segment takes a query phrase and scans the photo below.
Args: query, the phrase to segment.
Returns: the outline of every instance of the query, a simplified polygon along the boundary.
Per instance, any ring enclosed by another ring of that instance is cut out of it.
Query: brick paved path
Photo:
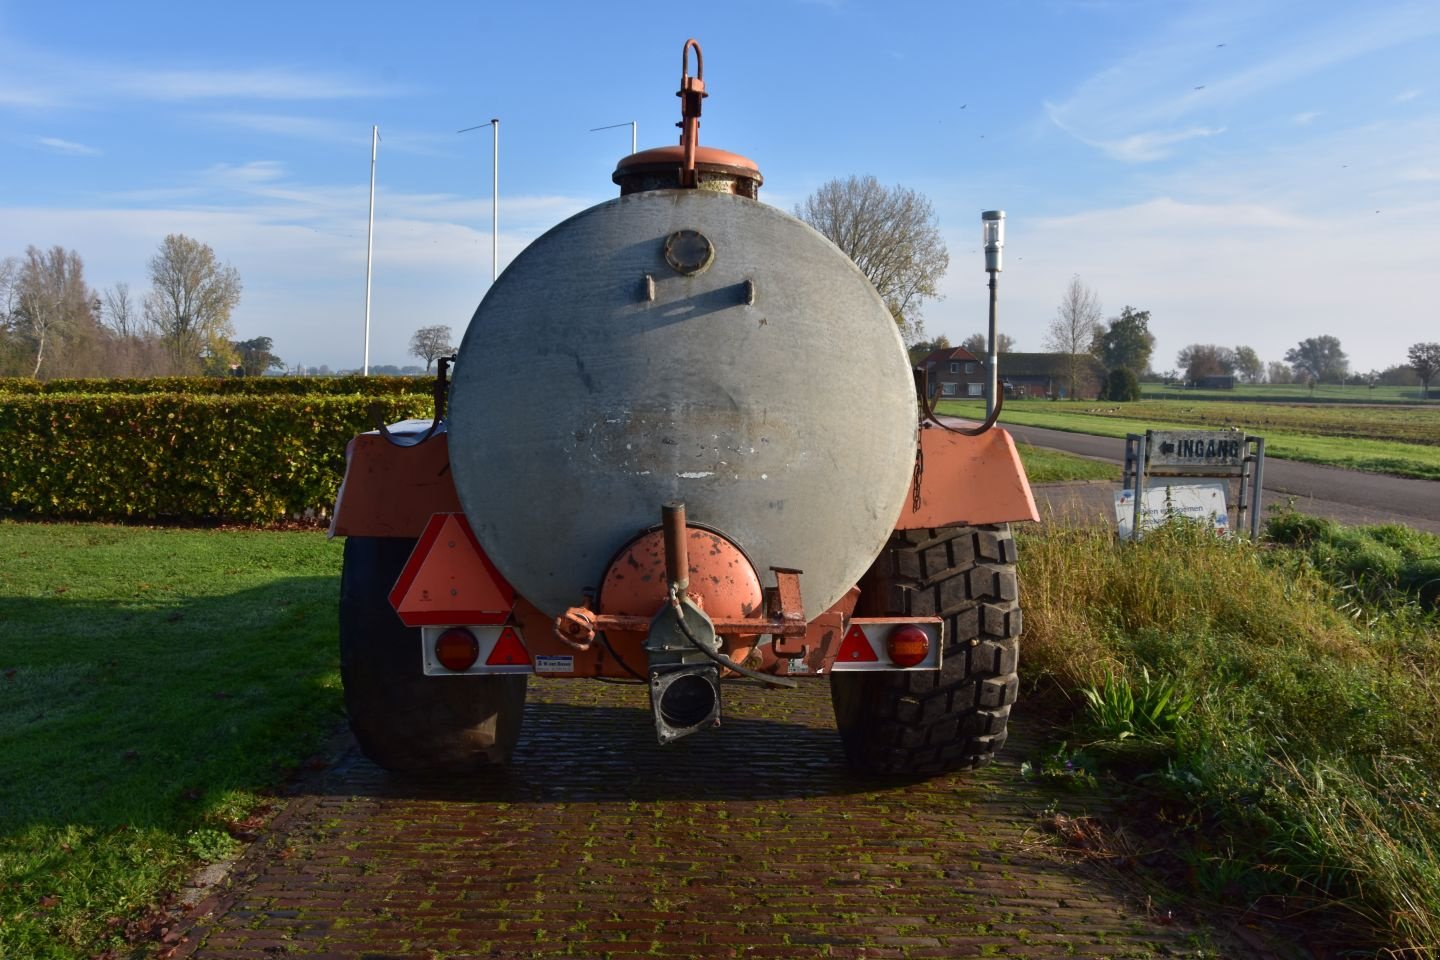
[[[427,784],[393,778],[350,751],[304,795],[292,800],[201,913],[179,955],[214,960],[310,958],[721,957],[1053,957],[1248,956],[1212,947],[1194,930],[1154,922],[1095,866],[1081,864],[1045,842],[1036,818],[1056,797],[1021,780],[1017,767],[1027,749],[1021,728],[1002,762],[977,773],[907,785],[880,784],[852,777],[843,765],[823,681],[790,692],[727,684],[725,726],[661,750],[653,741],[643,688],[578,681],[532,682],[524,736],[513,767],[493,779]]]

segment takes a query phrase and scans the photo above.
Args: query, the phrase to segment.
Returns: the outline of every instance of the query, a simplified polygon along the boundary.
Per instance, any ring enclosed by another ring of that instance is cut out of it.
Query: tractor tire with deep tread
[[[508,761],[519,736],[526,690],[526,675],[464,675],[429,678],[423,674],[419,629],[404,626],[390,605],[388,595],[416,543],[412,538],[349,537],[345,543],[340,596],[341,672],[349,724],[365,756],[391,771],[411,773],[468,773]]]
[[[861,582],[860,616],[939,616],[946,622],[942,666],[939,671],[842,672],[831,675],[831,694],[838,728],[850,765],[871,775],[932,775],[988,764],[1005,742],[1010,710],[1018,691],[1017,667],[1021,626],[1014,541],[1007,524],[897,531]]]

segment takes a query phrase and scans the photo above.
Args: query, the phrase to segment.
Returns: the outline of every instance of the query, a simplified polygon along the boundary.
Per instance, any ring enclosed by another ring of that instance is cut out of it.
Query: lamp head
[[[982,212],[982,242],[984,248],[987,272],[1000,272],[1002,268],[1001,263],[1001,256],[1004,243],[1004,230],[1005,212],[998,210]]]

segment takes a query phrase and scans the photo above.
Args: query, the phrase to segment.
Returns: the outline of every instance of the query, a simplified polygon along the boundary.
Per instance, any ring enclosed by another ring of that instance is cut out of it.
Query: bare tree
[[[949,257],[931,203],[922,193],[900,186],[883,187],[873,175],[830,180],[793,209],[794,214],[822,233],[851,258],[875,287],[909,344],[923,338],[922,304],[927,300],[940,298],[938,286],[948,267]]]
[[[12,320],[17,306],[18,288],[18,282],[20,271],[20,261],[14,257],[7,257],[0,261],[0,325],[6,325]]]
[[[426,372],[428,372],[432,363],[439,358],[453,353],[455,349],[452,330],[448,325],[436,325],[418,328],[412,336],[410,343],[410,353],[426,361]]]
[[[1065,291],[1056,313],[1047,330],[1045,347],[1053,352],[1066,355],[1066,366],[1071,400],[1075,399],[1081,366],[1097,341],[1103,334],[1101,319],[1103,315],[1098,295],[1077,276],[1073,276]]]
[[[127,339],[140,333],[135,301],[131,297],[128,283],[122,281],[102,291],[103,306],[102,315],[107,326],[120,338]]]
[[[78,254],[57,245],[46,252],[32,246],[28,248],[15,283],[15,305],[13,325],[32,348],[35,360],[30,375],[38,379],[49,350],[52,358],[59,354],[58,345],[68,333],[87,333],[86,321],[93,322],[91,312],[92,296],[83,279],[83,264]]]
[[[202,355],[223,356],[229,353],[229,339],[233,334],[230,322],[231,313],[240,300],[242,286],[238,271],[231,265],[218,263],[211,246],[180,234],[167,235],[149,264],[152,287],[144,302],[144,318],[158,333],[169,352],[173,373],[191,373],[200,367]]]

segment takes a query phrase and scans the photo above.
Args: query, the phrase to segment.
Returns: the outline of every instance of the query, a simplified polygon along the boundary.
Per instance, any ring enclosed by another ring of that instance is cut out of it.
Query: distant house
[[[926,372],[931,391],[938,389],[941,398],[984,397],[988,379],[984,362],[962,347],[945,347],[933,351],[915,365]]]
[[[999,357],[999,376],[1004,397],[1017,399],[1061,399],[1070,397],[1070,355],[1062,353],[1007,353]],[[1093,398],[1099,395],[1104,377],[1103,366],[1088,354],[1077,358],[1075,395],[1084,398]]]

